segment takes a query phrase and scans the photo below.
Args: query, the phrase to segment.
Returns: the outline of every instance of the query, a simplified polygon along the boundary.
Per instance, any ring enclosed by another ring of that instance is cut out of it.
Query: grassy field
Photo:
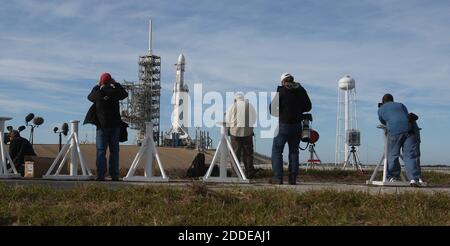
[[[307,172],[303,169],[300,170],[299,178],[299,182],[330,182],[335,183],[358,184],[365,184],[372,174],[373,170],[365,171],[362,175],[353,170],[343,170],[339,168],[325,170],[318,168],[315,169],[309,169]],[[422,177],[430,186],[439,187],[450,187],[450,174],[431,171],[422,171]],[[256,182],[263,183],[268,183],[273,174],[272,170],[260,169],[257,173],[255,177]],[[165,170],[172,179],[186,179],[186,170]],[[284,176],[285,183],[287,183],[288,177],[288,172],[285,168],[284,172]],[[128,170],[121,170],[121,175],[125,176]],[[378,174],[377,180],[381,180],[381,170]],[[138,175],[143,175],[143,170],[138,170]],[[160,175],[158,171],[154,172]],[[235,176],[232,172],[231,174]]]
[[[366,180],[369,180],[372,174],[372,170],[371,172],[366,171],[362,174],[357,173],[356,171],[350,170],[334,169],[330,170],[312,169],[307,170],[309,171],[302,170],[300,171],[299,178],[300,182],[331,182],[336,183],[359,184],[365,184]],[[422,178],[431,186],[450,187],[450,174],[431,171],[423,171],[422,174]],[[272,170],[261,170],[257,173],[256,178],[262,181],[270,179],[272,176]],[[285,170],[284,174],[285,176],[285,181],[287,181],[288,172]],[[380,171],[377,180],[381,180],[381,173]]]
[[[280,189],[258,190],[233,188],[214,192],[201,183],[193,183],[185,188],[162,186],[140,187],[127,187],[114,190],[103,188],[99,186],[81,186],[75,189],[68,190],[39,187],[12,187],[0,184],[0,225],[427,225],[450,225],[450,195],[441,193],[432,195],[416,192],[412,193],[372,195],[360,192],[313,191],[300,194]]]

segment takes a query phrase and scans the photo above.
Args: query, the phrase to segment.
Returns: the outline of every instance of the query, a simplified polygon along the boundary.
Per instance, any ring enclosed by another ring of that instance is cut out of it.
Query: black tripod
[[[353,166],[359,173],[363,173],[363,171],[359,156],[356,150],[355,146],[351,146],[351,149],[344,163],[343,167],[345,170],[346,165],[349,164]],[[353,164],[352,162],[353,159]]]
[[[34,131],[35,127],[38,127],[34,125],[30,125],[30,127],[31,127],[29,140],[32,146],[34,143]]]
[[[62,147],[62,132],[59,132],[59,151],[61,151]]]

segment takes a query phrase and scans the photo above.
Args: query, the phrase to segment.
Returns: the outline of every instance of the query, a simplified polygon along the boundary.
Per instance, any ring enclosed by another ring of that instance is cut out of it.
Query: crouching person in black
[[[30,156],[34,156],[36,155],[30,142],[26,139],[20,136],[20,135],[19,131],[15,130],[14,130],[9,133],[10,146],[9,147],[9,154],[12,160],[13,161],[17,171],[23,176],[24,174],[24,165],[25,161],[32,160]]]

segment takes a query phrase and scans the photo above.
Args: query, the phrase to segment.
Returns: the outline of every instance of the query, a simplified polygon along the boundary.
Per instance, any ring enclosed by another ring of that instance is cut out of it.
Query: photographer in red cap
[[[102,182],[105,178],[106,170],[106,150],[109,146],[110,157],[109,155],[109,173],[113,181],[117,181],[119,178],[119,142],[121,122],[119,101],[125,99],[128,95],[125,89],[111,77],[110,73],[102,73],[98,84],[92,90],[88,97],[89,101],[94,103],[86,116],[85,123],[90,123],[95,124],[97,128],[96,135],[96,144],[97,154],[96,158],[97,172],[97,180]]]

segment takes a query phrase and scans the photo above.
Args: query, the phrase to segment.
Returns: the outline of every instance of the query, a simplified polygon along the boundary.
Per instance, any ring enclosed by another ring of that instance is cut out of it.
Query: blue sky
[[[185,78],[192,89],[194,83],[203,83],[204,91],[275,91],[280,73],[291,72],[309,92],[313,102],[314,126],[322,134],[316,149],[323,161],[334,161],[335,126],[336,120],[337,80],[346,74],[351,74],[356,80],[358,103],[358,123],[362,133],[361,160],[365,162],[375,163],[380,159],[382,148],[382,138],[377,126],[377,104],[384,93],[388,92],[420,116],[419,124],[422,128],[422,162],[427,164],[450,163],[450,157],[446,143],[450,137],[450,116],[448,108],[450,98],[450,1],[444,1],[387,0],[321,1],[213,1],[59,1],[1,0],[0,9],[0,114],[15,117],[8,125],[21,125],[26,114],[32,112],[45,118],[47,122],[36,131],[35,141],[39,143],[54,143],[58,138],[50,131],[54,126],[73,119],[83,119],[89,105],[86,97],[101,72],[109,71],[117,81],[137,81],[137,58],[147,51],[147,20],[151,16],[154,22],[154,52],[162,57],[162,129],[168,129],[170,122],[170,99],[175,73],[174,65],[180,52],[184,53],[187,61]],[[257,151],[269,154],[271,141],[257,139]],[[90,126],[83,126],[79,137],[92,141],[94,128]],[[301,153],[301,160],[305,159],[306,153]]]

